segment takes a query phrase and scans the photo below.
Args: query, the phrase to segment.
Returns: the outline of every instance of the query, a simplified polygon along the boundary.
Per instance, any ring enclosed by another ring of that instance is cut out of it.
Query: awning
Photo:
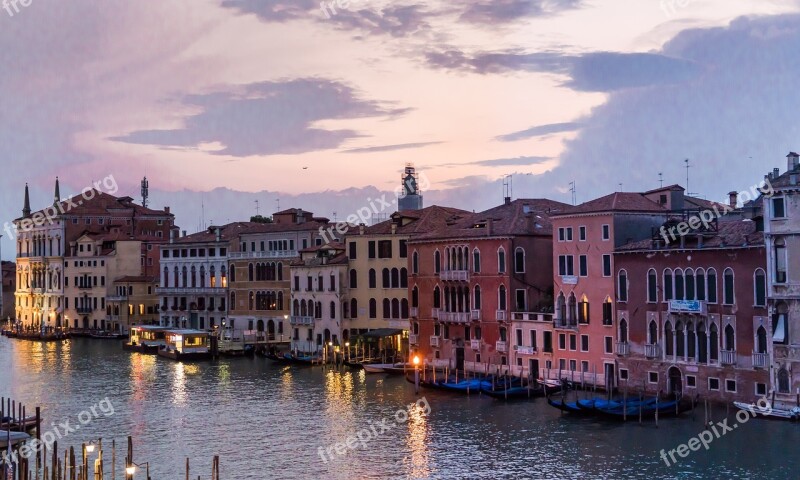
[[[398,335],[403,333],[402,329],[381,328],[379,329],[372,330],[367,333],[359,336],[363,338],[380,338]]]
[[[784,343],[786,338],[786,330],[785,315],[780,313],[777,317],[777,324],[773,336],[773,342]]]

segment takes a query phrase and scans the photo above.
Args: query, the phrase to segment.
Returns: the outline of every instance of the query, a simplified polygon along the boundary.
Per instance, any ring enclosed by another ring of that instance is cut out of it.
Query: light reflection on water
[[[63,344],[44,344],[0,338],[0,394],[42,407],[46,425],[70,419],[74,422],[78,414],[108,396],[115,408],[114,416],[99,418],[60,443],[60,447],[78,446],[81,441],[102,437],[106,446],[115,438],[122,459],[126,435],[133,435],[136,463],[150,462],[154,480],[181,478],[186,456],[191,457],[191,478],[210,478],[211,457],[221,455],[223,479],[307,478],[338,479],[431,478],[493,479],[498,478],[795,478],[800,462],[796,455],[786,455],[786,446],[800,444],[800,428],[793,424],[754,420],[713,444],[710,451],[694,453],[674,468],[667,468],[658,456],[660,449],[673,449],[701,431],[703,412],[698,412],[695,419],[663,420],[657,430],[653,424],[619,424],[562,416],[542,400],[509,404],[478,396],[462,397],[422,390],[431,408],[430,416],[423,416],[420,407],[411,407],[408,421],[397,425],[394,414],[417,401],[412,386],[400,378],[369,375],[357,372],[273,366],[267,360],[242,358],[186,365],[158,357],[123,352],[118,342],[78,339]],[[325,463],[318,453],[388,418],[394,427],[380,436]],[[716,412],[714,420],[721,420],[723,412]]]

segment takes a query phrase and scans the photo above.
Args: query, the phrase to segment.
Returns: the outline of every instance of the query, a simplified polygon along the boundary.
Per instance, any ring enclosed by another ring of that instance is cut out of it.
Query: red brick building
[[[570,207],[565,204],[545,199],[507,199],[504,204],[481,213],[467,214],[432,232],[409,240],[409,297],[411,301],[411,324],[410,345],[429,363],[461,370],[491,371],[502,365],[530,365],[517,357],[512,347],[512,320],[516,316],[540,318],[529,313],[552,312],[552,228],[550,217]]]
[[[766,259],[763,235],[755,221],[723,218],[711,228],[694,229],[677,242],[665,242],[660,235],[619,247],[614,256],[614,272],[617,289],[617,342],[616,349],[620,385],[644,387],[649,391],[680,392],[720,401],[752,401],[767,394],[769,379],[768,344],[772,336],[766,305]]]

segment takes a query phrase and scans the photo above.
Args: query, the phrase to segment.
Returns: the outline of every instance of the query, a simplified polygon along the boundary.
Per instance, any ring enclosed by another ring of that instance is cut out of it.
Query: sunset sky
[[[513,197],[546,197],[569,202],[568,183],[576,181],[578,202],[619,190],[645,190],[658,187],[660,171],[666,183],[686,184],[685,158],[692,162],[690,190],[712,200],[722,200],[728,191],[748,189],[774,167],[785,169],[785,154],[800,147],[798,111],[800,106],[800,2],[785,0],[495,0],[415,1],[351,0],[325,14],[316,0],[200,0],[143,2],[126,0],[33,0],[30,6],[0,11],[0,193],[0,217],[4,223],[21,215],[23,183],[30,182],[34,209],[51,202],[54,176],[60,176],[64,195],[112,174],[124,193],[138,198],[138,180],[148,175],[154,206],[171,205],[181,227],[194,232],[204,223],[240,220],[255,213],[255,199],[263,213],[294,206],[341,219],[398,184],[405,162],[413,162],[431,183],[424,202],[481,210],[502,201],[501,176],[513,174]],[[13,244],[3,241],[3,258],[11,257]]]

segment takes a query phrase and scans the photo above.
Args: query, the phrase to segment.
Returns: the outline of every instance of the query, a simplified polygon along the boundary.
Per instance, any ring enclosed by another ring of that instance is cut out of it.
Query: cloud
[[[353,130],[328,130],[312,127],[315,122],[332,119],[345,119],[401,115],[408,110],[389,107],[374,101],[361,99],[351,87],[338,82],[321,79],[300,79],[286,82],[263,82],[235,88],[229,91],[198,95],[189,95],[183,98],[183,104],[200,108],[201,112],[185,119],[183,128],[168,130],[152,130],[138,131],[112,140],[130,143],[176,147],[197,148],[200,144],[217,142],[225,147],[207,153],[240,157],[253,155],[296,154],[339,147],[345,140],[361,136]]]
[[[444,142],[434,141],[436,142],[430,142],[410,143],[390,145],[354,148],[341,151],[341,153],[370,153],[392,151],[406,149],[420,148],[426,146],[440,144]]]
[[[540,164],[552,159],[550,157],[534,156],[520,156],[522,157],[500,159],[496,159],[471,162],[470,165],[474,165],[494,167],[501,166],[524,166]]]
[[[460,19],[467,22],[492,25],[499,23],[515,21],[521,18],[548,16],[567,10],[578,8],[582,4],[582,0],[469,0],[465,2],[468,6],[465,11],[461,14]]]
[[[426,14],[421,5],[407,5],[401,6],[391,5],[380,10],[363,9],[359,10],[340,10],[327,21],[332,22],[341,30],[352,30],[377,35],[387,34],[395,38],[406,37],[430,28],[429,24],[426,20]]]
[[[580,91],[609,92],[631,88],[680,83],[685,83],[698,77],[702,72],[697,63],[689,60],[656,53],[636,53],[594,52],[576,56],[554,52],[525,53],[517,50],[501,52],[483,52],[470,56],[458,50],[452,49],[440,52],[430,52],[425,55],[428,65],[436,68],[457,69],[479,74],[502,74],[518,71],[549,73],[569,77],[564,86]]]
[[[558,123],[541,125],[532,127],[525,130],[515,132],[508,134],[497,136],[495,139],[499,141],[510,142],[557,133],[570,132],[577,130],[582,126],[578,123],[574,122],[567,122],[565,123]]]
[[[235,9],[243,13],[256,15],[261,19],[268,22],[283,22],[302,18],[306,18],[315,10],[319,9],[319,3],[315,0],[224,0],[221,4],[223,7]],[[322,11],[314,13],[322,14]]]

